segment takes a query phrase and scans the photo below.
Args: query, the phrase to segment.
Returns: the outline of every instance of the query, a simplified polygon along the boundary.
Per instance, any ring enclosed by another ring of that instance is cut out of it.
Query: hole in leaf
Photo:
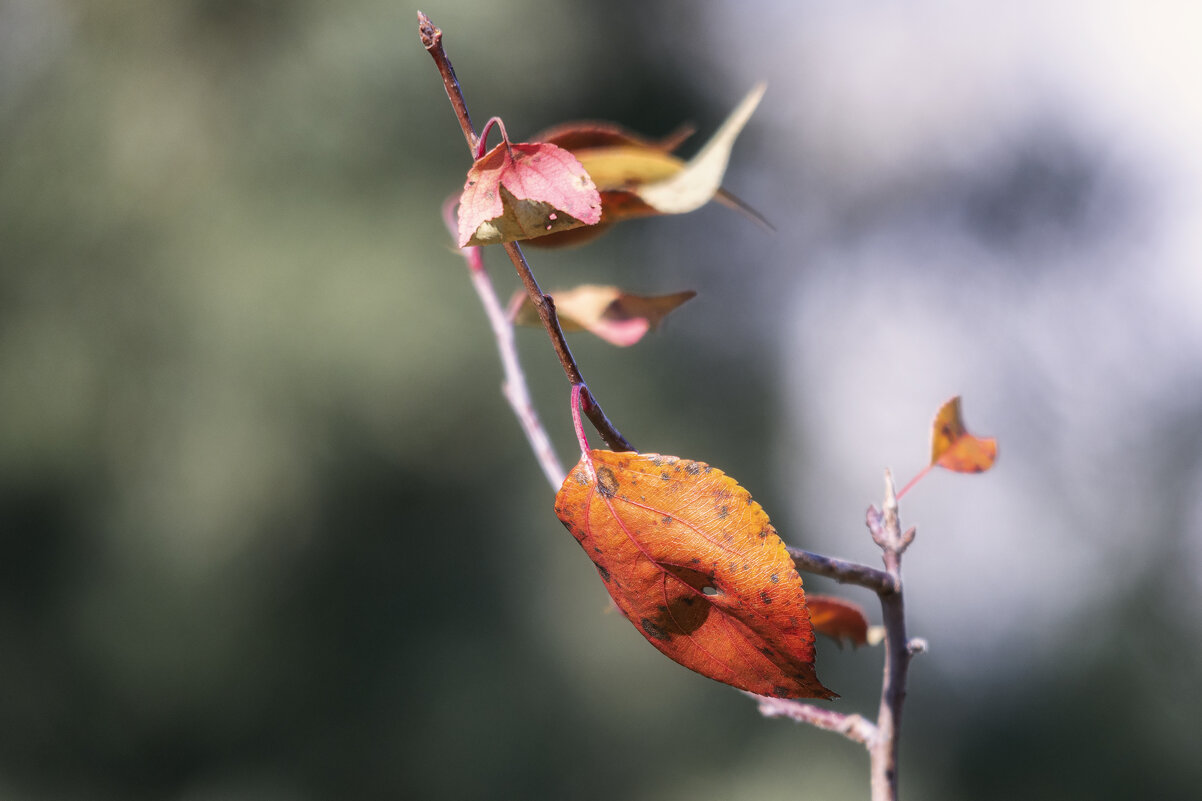
[[[712,596],[718,594],[718,590],[712,586],[706,586],[701,589],[705,595]]]

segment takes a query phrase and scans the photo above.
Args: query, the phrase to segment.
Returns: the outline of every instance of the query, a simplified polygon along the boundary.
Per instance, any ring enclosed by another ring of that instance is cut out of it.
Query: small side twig
[[[566,342],[551,298],[542,292],[518,244],[511,242],[504,246],[548,334],[569,383],[582,386],[582,404],[586,415],[609,447],[619,451],[631,451],[635,450],[608,418],[586,383]],[[442,77],[447,93],[473,157],[475,157],[480,143],[470,119],[463,93],[442,43],[442,33],[425,14],[418,11],[419,33],[423,46],[431,55]]]
[[[890,573],[864,565],[818,554],[790,546],[786,546],[788,552],[798,570],[834,579],[840,583],[855,584],[879,594],[896,592],[899,586]]]
[[[870,745],[877,739],[877,728],[872,722],[857,714],[850,715],[793,700],[774,698],[745,693],[758,702],[758,710],[765,717],[774,717],[787,718],[800,723],[805,723],[821,729],[842,735],[854,742]]]

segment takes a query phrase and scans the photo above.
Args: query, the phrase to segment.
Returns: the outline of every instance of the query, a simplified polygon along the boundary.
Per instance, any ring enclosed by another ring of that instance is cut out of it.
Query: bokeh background
[[[0,798],[23,799],[834,799],[867,797],[866,760],[859,747],[806,727],[760,719],[745,697],[665,661],[608,607],[600,581],[551,512],[552,495],[502,399],[493,339],[438,214],[468,165],[462,140],[408,4],[261,0],[0,0]],[[903,500],[903,521],[920,527],[906,564],[911,631],[932,645],[914,665],[903,743],[903,792],[920,799],[1196,799],[1202,775],[1202,212],[1202,16],[1192,2],[841,3],[433,1],[422,7],[441,27],[477,123],[499,113],[517,139],[569,118],[613,119],[653,136],[692,120],[705,137],[756,80],[770,91],[736,148],[726,185],[776,222],[774,236],[716,205],[684,217],[628,223],[585,250],[530,253],[544,287],[601,281],[651,293],[693,288],[701,294],[638,347],[621,351],[577,335],[571,342],[605,409],[638,447],[714,462],[751,489],[792,544],[872,563],[878,558],[861,522],[889,466],[902,482],[923,466],[931,414],[949,395],[962,394],[970,428],[1000,437],[1001,462],[984,477],[932,474]],[[565,460],[573,461],[566,387],[543,334],[530,329],[519,340],[534,395]],[[820,644],[819,672],[846,710],[874,710],[881,653]],[[515,286],[510,267],[490,253],[492,274],[506,296]]]

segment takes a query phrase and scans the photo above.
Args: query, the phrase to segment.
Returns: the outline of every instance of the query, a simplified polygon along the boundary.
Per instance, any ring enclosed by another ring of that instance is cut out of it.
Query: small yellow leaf
[[[997,456],[997,443],[995,438],[980,438],[968,433],[961,414],[960,397],[956,396],[944,404],[938,411],[932,427],[931,465],[936,465],[952,471],[969,473],[985,471],[992,466]]]

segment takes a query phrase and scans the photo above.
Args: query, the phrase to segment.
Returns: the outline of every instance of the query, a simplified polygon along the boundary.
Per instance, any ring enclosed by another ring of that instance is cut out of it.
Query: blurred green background
[[[771,799],[867,797],[866,759],[857,745],[759,715],[745,697],[665,661],[613,612],[593,569],[552,514],[552,495],[501,397],[493,339],[438,214],[468,166],[463,141],[416,29],[415,8],[390,2],[0,0],[0,799]],[[545,288],[597,281],[653,293],[695,288],[701,294],[638,347],[622,351],[577,335],[571,345],[608,413],[639,448],[714,462],[752,490],[791,543],[874,563],[861,518],[891,465],[902,482],[923,464],[930,416],[946,397],[963,392],[969,428],[1001,438],[999,468],[983,477],[931,475],[901,507],[920,535],[906,562],[911,630],[933,646],[914,666],[903,740],[903,792],[922,799],[1193,798],[1201,785],[1202,499],[1202,175],[1194,9],[1186,3],[1020,3],[1007,9],[924,0],[903,11],[862,3],[435,2],[423,7],[441,28],[477,123],[499,113],[516,139],[568,118],[613,119],[654,137],[692,120],[705,137],[756,79],[771,89],[736,149],[726,185],[776,222],[775,236],[716,206],[682,218],[632,222],[584,250],[529,253]],[[543,335],[531,329],[518,337],[536,401],[566,461],[573,461],[566,386]],[[848,710],[874,710],[881,654],[820,645],[819,674]],[[515,288],[511,267],[489,254],[503,297]]]

